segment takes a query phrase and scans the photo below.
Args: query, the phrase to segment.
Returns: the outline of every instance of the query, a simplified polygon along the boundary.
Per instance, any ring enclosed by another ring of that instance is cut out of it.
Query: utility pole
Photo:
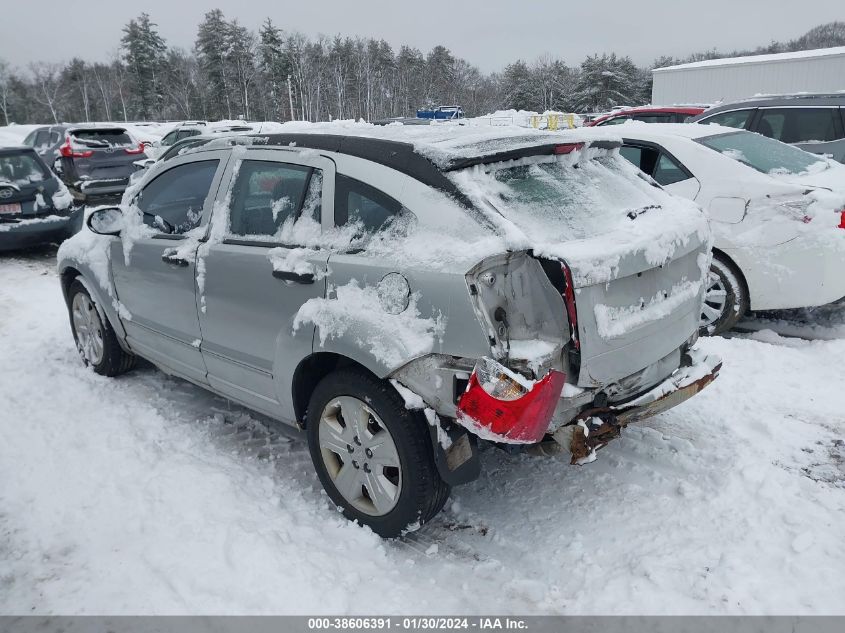
[[[287,76],[287,84],[289,97],[290,113],[290,120],[293,121],[294,119],[294,111],[292,94],[291,81],[291,77],[289,73]]]

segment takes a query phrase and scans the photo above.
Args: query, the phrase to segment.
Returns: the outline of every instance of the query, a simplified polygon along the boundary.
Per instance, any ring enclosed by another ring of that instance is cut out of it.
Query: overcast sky
[[[122,25],[143,10],[149,13],[168,44],[191,49],[202,14],[212,8],[220,8],[228,18],[255,29],[268,16],[284,30],[298,30],[310,36],[335,33],[383,38],[396,48],[405,43],[426,51],[438,43],[487,72],[497,70],[518,57],[529,61],[547,52],[574,66],[591,53],[612,52],[631,56],[637,64],[646,65],[662,54],[680,56],[714,47],[723,50],[752,47],[799,36],[816,24],[845,19],[844,0],[805,0],[788,11],[783,0],[652,0],[637,2],[630,0],[604,0],[600,2],[556,0],[491,1],[471,0],[431,0],[410,2],[397,0],[144,0],[140,2],[113,0],[35,0],[8,2],[0,19],[0,57],[20,67],[34,60],[63,61],[77,55],[87,60],[106,60],[118,48]]]

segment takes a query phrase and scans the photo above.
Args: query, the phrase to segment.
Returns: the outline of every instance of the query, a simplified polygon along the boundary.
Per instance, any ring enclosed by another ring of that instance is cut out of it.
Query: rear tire
[[[114,331],[109,322],[102,315],[87,289],[79,280],[75,279],[70,285],[68,291],[68,302],[71,327],[76,345],[84,364],[91,366],[96,373],[110,377],[124,373],[135,365],[136,357],[122,349],[118,341]]]
[[[344,369],[330,374],[319,383],[311,397],[306,417],[306,428],[311,458],[321,483],[334,504],[340,507],[347,518],[368,526],[381,537],[392,538],[426,523],[441,510],[449,496],[450,488],[439,476],[435,463],[429,430],[426,422],[419,413],[406,409],[404,401],[390,384],[360,370]]]
[[[714,254],[709,272],[700,325],[700,334],[713,336],[720,335],[734,327],[739,320],[749,309],[749,297],[747,289],[741,274],[734,265],[718,255]]]

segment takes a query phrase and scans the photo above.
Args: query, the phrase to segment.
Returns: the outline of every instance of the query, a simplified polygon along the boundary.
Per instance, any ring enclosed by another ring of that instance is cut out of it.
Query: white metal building
[[[710,103],[746,98],[761,94],[787,94],[801,92],[816,92],[831,93],[845,90],[845,46],[815,50],[710,60],[654,69],[652,103],[664,105],[688,103]]]

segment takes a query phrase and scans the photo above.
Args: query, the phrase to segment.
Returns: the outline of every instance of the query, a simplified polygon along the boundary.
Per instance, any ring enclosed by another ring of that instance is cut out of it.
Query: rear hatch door
[[[7,221],[44,214],[50,210],[51,195],[55,192],[57,184],[48,168],[32,149],[21,151],[0,153],[0,219]]]
[[[477,165],[453,173],[452,178],[515,248],[530,249],[535,256],[565,265],[574,291],[580,366],[578,385],[594,388],[614,383],[646,370],[666,365],[664,376],[676,368],[680,358],[679,348],[697,331],[706,274],[709,267],[710,230],[705,216],[694,203],[673,196],[651,182],[621,156],[615,147],[577,147],[557,156],[527,158]]]
[[[136,169],[134,162],[141,154],[139,144],[134,141],[125,129],[119,128],[87,128],[71,130],[70,135],[71,145],[77,153],[86,154],[73,159],[77,180],[114,181],[127,179]]]

